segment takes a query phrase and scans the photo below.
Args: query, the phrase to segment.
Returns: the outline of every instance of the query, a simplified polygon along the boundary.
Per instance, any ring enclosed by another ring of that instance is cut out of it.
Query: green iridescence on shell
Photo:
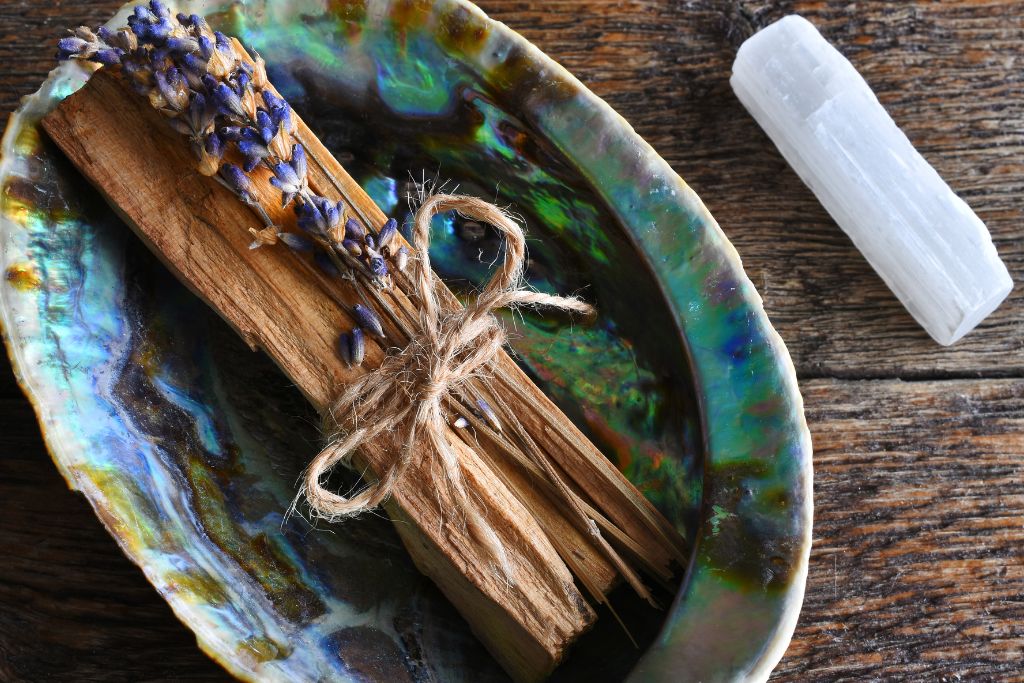
[[[810,451],[792,368],[731,248],[695,195],[611,110],[522,39],[464,2],[302,2],[212,3],[211,23],[259,51],[269,64],[271,80],[386,211],[404,223],[411,177],[451,179],[464,191],[513,205],[540,240],[531,243],[530,284],[545,291],[582,293],[597,304],[602,316],[593,326],[567,328],[565,320],[532,315],[508,319],[515,349],[525,369],[695,544],[694,561],[680,600],[633,677],[645,680],[756,678],[772,666],[791,630],[802,591],[809,537]],[[270,679],[375,677],[384,680],[502,680],[501,674],[437,591],[415,571],[386,520],[370,518],[319,533],[281,522],[299,472],[318,440],[308,408],[265,358],[246,353],[241,342],[161,268],[36,131],[37,118],[84,82],[87,72],[68,66],[25,106],[5,140],[2,242],[7,257],[2,312],[16,366],[40,413],[51,449],[69,482],[84,491],[116,538],[198,636],[201,646],[237,676]],[[451,216],[438,216],[432,254],[436,268],[456,290],[479,284],[500,247],[494,235]],[[557,677],[620,680],[637,660],[627,648],[610,659],[600,633],[592,645],[582,644]]]

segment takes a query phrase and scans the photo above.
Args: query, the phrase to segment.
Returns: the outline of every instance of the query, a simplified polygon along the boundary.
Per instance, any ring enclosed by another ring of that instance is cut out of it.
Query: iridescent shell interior
[[[695,548],[686,581],[672,610],[657,615],[619,603],[648,652],[631,648],[609,617],[580,643],[556,677],[566,680],[652,680],[765,678],[791,635],[802,596],[810,534],[810,447],[791,365],[731,247],[693,192],[607,105],[521,37],[462,0],[289,2],[205,3],[195,8],[266,57],[273,82],[386,212],[404,221],[415,182],[427,180],[509,205],[523,217],[530,233],[529,283],[544,291],[584,293],[602,312],[594,325],[566,326],[564,319],[527,314],[508,319],[515,351],[530,375],[678,527]],[[373,517],[320,529],[281,517],[294,495],[296,478],[318,447],[316,420],[299,394],[264,356],[251,353],[220,320],[163,269],[37,129],[38,118],[88,79],[88,71],[66,64],[14,116],[4,139],[2,170],[3,321],[16,370],[37,409],[54,459],[71,485],[85,493],[110,531],[215,659],[240,678],[268,680],[504,680],[503,675],[434,587],[416,572],[387,520]],[[465,291],[480,283],[501,246],[490,228],[449,216],[438,216],[432,253],[436,267],[454,289]]]

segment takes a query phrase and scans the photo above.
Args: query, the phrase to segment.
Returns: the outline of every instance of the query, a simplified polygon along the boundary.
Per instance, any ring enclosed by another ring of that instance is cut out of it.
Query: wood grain
[[[807,598],[795,638],[773,681],[885,680],[1020,681],[1024,647],[1024,499],[1024,341],[1024,295],[1018,290],[990,320],[951,350],[938,347],[912,321],[731,95],[727,80],[735,47],[746,31],[797,10],[812,20],[859,67],[914,143],[987,222],[1016,281],[1024,272],[1024,234],[1020,199],[1024,194],[1024,72],[1024,2],[1008,0],[749,2],[656,0],[479,0],[484,10],[522,32],[612,104],[696,189],[736,245],[797,365],[816,447],[816,527]],[[193,646],[194,640],[107,536],[81,497],[68,493],[41,446],[30,413],[4,368],[0,462],[0,549],[8,559],[0,563],[0,678],[14,680],[227,679]],[[97,21],[120,4],[0,0],[0,108],[8,113],[52,66],[52,44],[65,26]],[[46,541],[27,549],[25,529]],[[47,572],[47,582],[25,580],[39,570]],[[101,587],[85,578],[109,577]]]
[[[776,674],[778,680],[1021,680],[1024,648],[1024,379],[926,382],[813,380],[803,384],[815,448],[816,523],[807,599],[796,637]]]

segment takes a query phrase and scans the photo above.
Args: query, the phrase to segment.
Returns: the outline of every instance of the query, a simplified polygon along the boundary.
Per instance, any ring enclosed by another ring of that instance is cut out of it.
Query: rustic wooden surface
[[[1024,2],[1006,0],[742,2],[707,0],[479,0],[485,10],[522,32],[612,104],[694,187],[733,240],[796,362],[815,444],[816,522],[807,599],[793,643],[774,676],[777,681],[880,680],[1024,680],[1024,291],[1020,287],[1024,265]],[[854,61],[915,144],[988,223],[1018,286],[1008,302],[978,330],[950,350],[935,345],[914,323],[734,99],[727,80],[735,47],[747,32],[795,10],[810,18]],[[0,396],[0,680],[222,680],[227,677],[196,648],[193,639],[106,534],[81,497],[68,492],[46,455],[30,412],[6,368]],[[9,112],[52,66],[53,42],[65,26],[100,20],[119,2],[0,0],[0,112]]]

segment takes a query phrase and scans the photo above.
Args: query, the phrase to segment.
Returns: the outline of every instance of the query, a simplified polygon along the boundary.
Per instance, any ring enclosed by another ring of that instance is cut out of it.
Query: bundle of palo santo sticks
[[[409,244],[268,82],[263,62],[195,16],[174,16],[156,1],[137,9],[126,28],[116,32],[81,29],[60,44],[63,56],[102,64],[83,89],[68,98],[42,122],[46,132],[165,264],[239,332],[252,348],[265,350],[344,440],[362,428],[333,409],[352,387],[381,387],[380,367],[395,368],[395,394],[401,373],[422,372],[426,378],[408,398],[409,409],[386,430],[360,431],[354,452],[326,452],[305,486],[313,512],[351,511],[368,502],[382,503],[420,570],[436,582],[497,660],[519,681],[541,680],[562,659],[565,649],[597,619],[591,602],[601,605],[620,580],[653,603],[645,579],[665,586],[685,560],[683,542],[676,531],[499,348],[504,337],[489,311],[508,302],[540,302],[541,295],[517,289],[520,264],[508,260],[495,277],[507,277],[486,308],[479,301],[464,308],[443,284],[434,284],[424,243]],[[372,493],[387,483],[386,494],[353,502],[323,488],[326,472],[341,459],[368,476]],[[435,196],[429,211],[457,208],[495,225],[505,216],[482,202]],[[438,387],[438,366],[416,350],[425,340],[448,349],[446,369],[455,373]],[[457,494],[439,484],[437,470],[456,467]],[[463,505],[471,505],[486,533],[468,523]],[[452,319],[467,323],[456,330],[468,338],[450,343]],[[369,399],[364,392],[349,402],[354,407]],[[512,244],[518,227],[503,228]],[[416,423],[421,411],[434,416]]]

